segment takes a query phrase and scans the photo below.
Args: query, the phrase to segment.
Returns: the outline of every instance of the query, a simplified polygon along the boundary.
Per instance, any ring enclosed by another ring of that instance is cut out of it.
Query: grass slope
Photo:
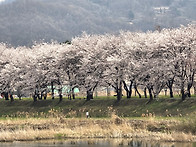
[[[34,102],[30,99],[22,100],[16,100],[13,102],[1,100],[0,103],[0,117],[4,117],[8,115],[12,117],[19,115],[26,115],[33,114],[39,116],[45,114],[51,113],[58,112],[68,117],[85,117],[85,112],[89,110],[91,117],[110,117],[112,112],[122,117],[138,117],[143,116],[154,115],[162,117],[169,116],[176,116],[174,117],[181,116],[179,117],[194,115],[196,112],[196,99],[194,98],[188,99],[182,102],[180,99],[176,99],[162,98],[148,103],[148,99],[140,99],[136,98],[130,99],[122,99],[121,101],[117,101],[114,99],[103,99],[99,98],[101,99],[96,99],[88,101],[82,99],[70,100],[65,99],[61,102],[58,101],[58,99],[52,100],[51,99]]]
[[[182,101],[179,99],[175,99],[163,98],[152,101],[148,104],[148,99],[141,99],[135,98],[129,99],[122,99],[120,102],[113,99],[100,98],[89,101],[85,101],[84,99],[69,100],[65,99],[60,103],[58,99],[52,100],[51,99],[34,102],[30,99],[16,100],[13,102],[1,100],[0,103],[0,141],[30,141],[44,139],[82,138],[140,138],[148,140],[175,141],[196,142],[196,99],[189,99]],[[91,118],[85,118],[85,111],[89,111]]]

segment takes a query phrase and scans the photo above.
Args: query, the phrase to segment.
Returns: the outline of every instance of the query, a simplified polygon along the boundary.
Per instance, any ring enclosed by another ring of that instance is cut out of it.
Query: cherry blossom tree
[[[195,30],[196,30],[195,26],[191,25],[190,24],[187,28],[183,26],[177,29],[167,30],[161,33],[166,34],[167,38],[166,40],[165,38],[165,46],[167,50],[167,56],[169,57],[168,64],[172,65],[170,70],[173,72],[173,77],[175,77],[175,83],[181,90],[182,100],[186,99],[186,95],[190,96],[190,90],[193,84],[195,72],[195,49],[196,44],[195,39],[196,41]]]
[[[149,32],[125,32],[121,31],[119,34],[89,35],[85,33],[82,36],[73,38],[70,44],[60,44],[56,42],[50,43],[44,43],[36,44],[31,47],[21,47],[13,48],[4,44],[0,44],[0,90],[8,101],[10,94],[10,98],[13,102],[13,92],[18,91],[19,95],[31,93],[35,102],[44,95],[46,96],[50,86],[51,87],[52,99],[54,99],[54,88],[59,91],[60,102],[62,99],[62,87],[65,85],[69,86],[69,96],[74,98],[74,88],[78,88],[82,91],[86,91],[87,100],[92,99],[95,88],[99,86],[112,86],[117,94],[117,99],[121,101],[123,86],[126,92],[127,98],[131,98],[133,87],[140,97],[142,97],[137,88],[148,89],[150,100],[157,97],[162,89],[167,86],[170,91],[170,97],[173,97],[173,87],[180,89],[183,100],[191,95],[190,89],[193,85],[196,67],[196,26],[190,25],[172,29],[162,29],[161,31]],[[147,96],[145,91],[145,98]]]
[[[80,61],[81,65],[78,74],[79,83],[78,84],[80,88],[80,90],[84,89],[86,91],[87,95],[87,100],[93,99],[93,93],[96,87],[101,83],[103,78],[104,78],[104,73],[106,66],[106,57],[107,53],[106,53],[104,48],[100,48],[100,43],[102,42],[101,40],[103,39],[101,35],[88,35],[84,33],[81,37],[74,38],[72,41],[73,46],[75,46],[76,50],[77,50],[79,55],[83,57],[81,59]]]
[[[0,90],[2,94],[3,92],[3,96],[4,95],[6,100],[9,100],[8,93],[10,89],[10,85],[9,74],[7,74],[11,71],[9,70],[11,65],[10,63],[10,59],[8,55],[10,54],[10,50],[7,48],[5,44],[0,44]]]
[[[80,69],[82,65],[82,60],[83,56],[78,49],[75,49],[75,46],[71,45],[67,45],[63,46],[64,49],[59,56],[58,61],[58,68],[62,70],[64,77],[63,75],[63,80],[65,85],[69,86],[69,95],[68,93],[70,100],[71,98],[75,99],[74,89],[78,87],[79,87],[79,74],[81,69]]]

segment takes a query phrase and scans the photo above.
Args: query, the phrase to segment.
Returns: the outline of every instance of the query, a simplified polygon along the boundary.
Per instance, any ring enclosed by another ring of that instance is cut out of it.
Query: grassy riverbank
[[[70,100],[64,99],[60,103],[58,99],[52,100],[51,99],[34,102],[30,99],[22,100],[16,100],[13,102],[1,100],[0,103],[0,117],[4,117],[8,116],[13,117],[28,117],[28,115],[35,116],[43,117],[47,117],[47,115],[57,111],[63,115],[67,118],[76,117],[78,118],[85,117],[85,112],[89,110],[91,117],[97,118],[101,118],[110,117],[111,112],[115,112],[118,116],[123,117],[140,117],[146,115],[152,115],[158,117],[185,117],[190,115],[196,112],[196,98],[189,99],[182,101],[179,99],[172,99],[166,98],[158,99],[148,103],[149,99],[140,99],[136,98],[130,99],[123,99],[120,101],[115,101],[117,100],[112,98],[110,99],[96,99],[89,101],[82,99]]]
[[[18,140],[23,141],[27,140],[50,139],[73,138],[142,138],[146,140],[177,141],[196,141],[196,99],[189,99],[182,102],[180,99],[163,99],[155,100],[149,103],[147,99],[129,99],[131,100],[124,99],[119,102],[114,99],[96,99],[91,101],[79,100],[81,99],[69,101],[64,99],[60,104],[57,100],[50,100],[34,102],[28,100],[24,100],[11,102],[0,100],[0,141],[13,141]],[[90,111],[91,118],[85,118],[85,112]]]
[[[0,120],[1,129],[0,134],[0,141],[31,141],[45,139],[62,139],[71,138],[75,139],[82,138],[133,138],[145,140],[161,141],[171,141],[188,142],[192,142],[196,141],[196,137],[192,132],[191,126],[196,121],[190,122],[184,120],[166,119],[147,118],[145,119],[130,119],[120,118],[114,114],[111,118],[107,119],[98,119],[72,118],[60,118],[62,117],[46,119],[40,118],[18,119],[12,119]]]

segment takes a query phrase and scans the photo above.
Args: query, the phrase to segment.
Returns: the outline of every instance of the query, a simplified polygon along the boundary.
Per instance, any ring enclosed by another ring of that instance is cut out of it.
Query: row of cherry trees
[[[10,93],[10,99],[13,100],[12,92],[17,91],[19,98],[22,94],[31,93],[35,101],[39,98],[46,97],[50,85],[52,96],[54,99],[54,88],[59,91],[60,100],[62,100],[62,89],[63,85],[69,85],[70,89],[70,96],[74,97],[74,88],[78,87],[81,91],[85,91],[87,96],[87,100],[92,99],[95,88],[99,86],[112,86],[117,94],[118,101],[122,98],[122,93],[123,87],[127,94],[127,98],[131,98],[132,88],[134,88],[141,98],[141,95],[138,91],[138,87],[144,90],[145,97],[147,97],[147,90],[151,100],[157,97],[161,90],[166,87],[170,90],[170,96],[173,97],[173,87],[180,89],[183,101],[187,97],[191,96],[190,90],[193,85],[196,66],[196,26],[192,25],[185,27],[184,26],[174,29],[164,29],[160,31],[141,33],[123,31],[116,35],[109,34],[101,35],[89,35],[84,33],[83,35],[72,39],[71,44],[45,43],[37,44],[29,48],[27,47],[20,47],[14,48],[10,47],[5,44],[0,44],[0,90],[4,95],[7,100]]]

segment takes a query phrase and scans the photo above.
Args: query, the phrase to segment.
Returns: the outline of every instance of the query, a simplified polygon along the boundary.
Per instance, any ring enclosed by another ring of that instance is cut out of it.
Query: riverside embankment
[[[1,117],[0,124],[0,141],[21,141],[45,139],[77,138],[141,138],[147,140],[176,141],[182,141],[187,142],[196,141],[196,99],[192,98],[184,101],[177,99],[161,99],[155,100],[149,103],[147,99],[134,99],[118,101],[114,99],[96,99],[91,101],[87,101],[80,99],[70,101],[65,99],[59,103],[58,100],[49,100],[34,102],[30,100],[19,100],[12,102],[4,101],[0,101],[0,113]],[[90,118],[85,118],[85,113],[87,110],[90,114]]]

